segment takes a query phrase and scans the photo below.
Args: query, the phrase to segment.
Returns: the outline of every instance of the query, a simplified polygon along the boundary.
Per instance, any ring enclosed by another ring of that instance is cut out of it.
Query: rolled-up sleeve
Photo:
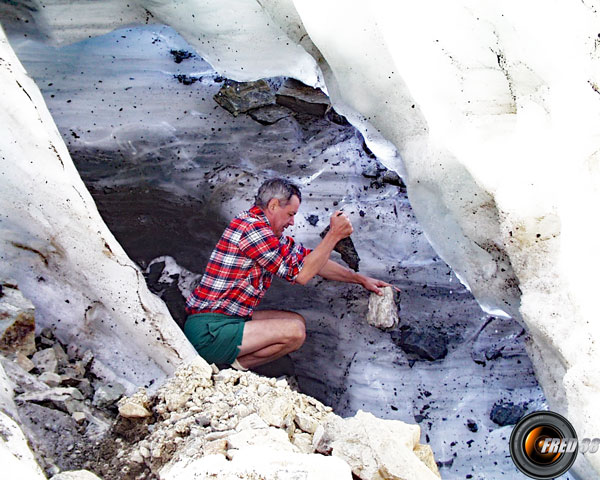
[[[288,281],[293,283],[303,267],[303,260],[310,250],[303,247],[300,243],[296,243],[291,237],[285,237],[277,238],[269,226],[261,222],[255,222],[249,226],[241,235],[239,245],[241,252],[258,263],[262,267],[271,273]]]

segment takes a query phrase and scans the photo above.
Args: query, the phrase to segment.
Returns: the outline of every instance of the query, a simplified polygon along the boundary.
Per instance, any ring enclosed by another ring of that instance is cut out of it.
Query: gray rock
[[[62,369],[62,368],[66,367],[69,363],[69,359],[68,356],[60,344],[60,343],[57,342],[52,345],[52,349],[54,350],[58,364],[58,367]]]
[[[60,385],[62,381],[62,377],[56,373],[48,371],[44,372],[38,377],[40,381],[44,382],[46,384],[51,387],[56,387]]]
[[[217,103],[235,116],[253,109],[275,104],[275,96],[266,81],[262,80],[251,82],[237,82],[228,80],[214,97],[214,99]]]
[[[27,393],[45,391],[51,388],[47,385],[39,380],[38,376],[27,372],[20,366],[18,362],[9,360],[4,357],[0,356],[0,362],[8,377],[15,386],[15,393],[19,394],[23,393]]]
[[[40,337],[42,337],[53,342],[55,342],[55,337],[54,333],[51,328],[47,327],[45,327],[41,330],[40,335]]]
[[[290,116],[291,114],[290,110],[285,107],[274,105],[269,105],[267,106],[251,110],[248,113],[249,116],[256,121],[264,125],[271,125],[282,119]]]
[[[64,376],[76,379],[82,379],[85,374],[85,368],[78,362],[74,362],[76,363],[71,363],[63,369],[63,374]]]
[[[396,172],[387,169],[374,160],[363,169],[361,173],[365,178],[374,179],[380,188],[384,184],[388,184],[403,188],[407,188],[406,187],[400,176]]]
[[[84,400],[83,395],[77,389],[70,387],[56,387],[41,391],[28,392],[17,396],[15,399],[21,403],[26,402],[40,404],[53,407],[62,411],[70,413],[68,408],[73,404],[69,403],[73,400]]]
[[[76,412],[85,412],[90,410],[83,401],[74,399],[66,399],[64,403],[67,412],[72,415]]]
[[[370,163],[361,171],[362,175],[366,178],[374,179],[379,177],[382,170],[380,166],[379,166],[377,162],[374,161]]]
[[[404,188],[406,187],[400,176],[395,172],[391,170],[386,170],[381,177],[382,182],[388,184]]]
[[[58,362],[54,348],[46,348],[48,349],[41,350],[37,352],[33,355],[32,360],[36,367],[40,372],[50,372],[57,373]]]
[[[392,332],[392,340],[407,353],[416,355],[419,359],[433,361],[444,358],[448,352],[447,346],[448,340],[446,335],[433,329],[421,331],[409,326],[397,332]]]
[[[359,270],[360,257],[359,257],[352,240],[350,237],[346,237],[338,242],[334,248],[334,250],[340,253],[342,259],[349,267],[355,271]],[[319,236],[323,239],[331,227],[327,226]]]
[[[72,418],[79,424],[83,423],[86,419],[86,414],[83,412],[77,411],[72,413]]]
[[[103,385],[96,389],[93,399],[92,404],[100,408],[107,407],[113,404],[119,400],[124,394],[125,390],[124,386],[118,383],[113,383],[109,384]]]
[[[493,405],[490,415],[490,419],[495,423],[501,426],[514,425],[524,416],[527,410],[527,404],[521,404],[517,405],[512,402],[498,402]]]
[[[35,331],[34,306],[22,294],[15,285],[4,283],[2,290],[3,294],[0,298],[0,352],[7,354],[15,354],[19,352],[25,355],[30,355],[34,353],[36,349],[35,344]]]
[[[289,79],[277,90],[276,100],[278,104],[286,107],[293,111],[300,113],[323,117],[331,107],[329,99],[320,89],[316,89],[306,85],[294,79]]]
[[[94,394],[94,389],[90,382],[87,378],[74,378],[70,376],[64,375],[60,377],[63,385],[77,388],[81,392],[85,398],[92,398]]]
[[[78,346],[72,343],[71,343],[66,346],[66,352],[68,356],[70,361],[75,361],[80,358],[81,353]]]
[[[52,339],[50,339],[44,336],[39,336],[41,337],[38,337],[39,346],[45,347],[52,347],[54,344],[54,340]]]

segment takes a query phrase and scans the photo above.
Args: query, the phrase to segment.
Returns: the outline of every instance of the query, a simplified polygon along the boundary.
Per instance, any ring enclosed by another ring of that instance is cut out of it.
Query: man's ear
[[[273,198],[267,203],[267,209],[272,211],[276,210],[274,209],[280,205],[279,199]]]

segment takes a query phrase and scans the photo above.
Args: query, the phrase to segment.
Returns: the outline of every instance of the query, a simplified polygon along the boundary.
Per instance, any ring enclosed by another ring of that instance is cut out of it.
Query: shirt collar
[[[264,221],[270,226],[270,223],[267,217],[262,208],[256,205],[254,205],[250,208],[249,213],[253,216],[259,218]]]

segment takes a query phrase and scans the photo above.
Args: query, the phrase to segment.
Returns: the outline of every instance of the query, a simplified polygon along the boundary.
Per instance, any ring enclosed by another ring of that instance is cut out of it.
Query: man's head
[[[266,181],[261,185],[256,196],[255,205],[259,206],[265,213],[276,236],[281,236],[285,228],[294,224],[294,217],[298,210],[301,200],[301,193],[298,187],[290,181],[280,178],[275,178]]]

